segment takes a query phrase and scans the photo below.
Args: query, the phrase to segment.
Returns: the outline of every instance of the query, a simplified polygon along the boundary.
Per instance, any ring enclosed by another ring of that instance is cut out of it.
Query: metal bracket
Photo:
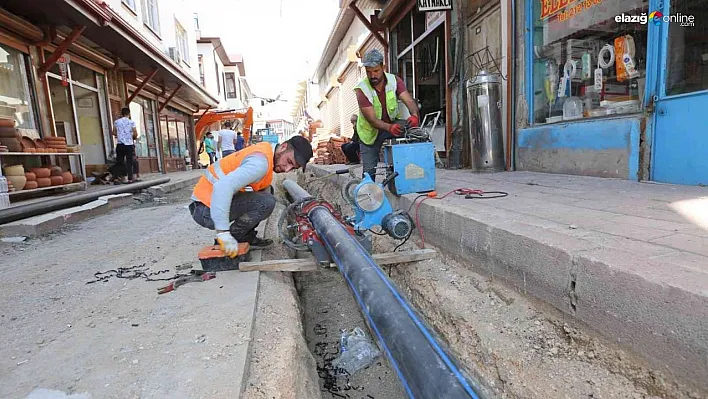
[[[158,113],[162,111],[168,104],[171,101],[178,91],[182,86],[183,85],[178,85],[173,91],[163,104],[159,106]]]
[[[126,101],[125,106],[129,105],[135,98],[143,89],[156,74],[158,72],[159,68],[155,68],[150,75],[147,76],[136,89],[129,97]]]
[[[356,2],[353,2],[348,5],[355,13],[359,19],[381,44],[384,48],[385,52],[389,51],[388,50],[388,43],[381,35],[377,29],[361,11],[356,5]]]
[[[85,29],[85,26],[75,26],[70,34],[58,45],[54,51],[38,69],[38,75],[43,78],[49,70],[64,54],[68,49],[70,45],[76,41]]]

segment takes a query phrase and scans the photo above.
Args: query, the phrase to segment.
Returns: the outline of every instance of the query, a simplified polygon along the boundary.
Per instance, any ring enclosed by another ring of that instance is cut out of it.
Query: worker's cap
[[[304,170],[306,165],[313,156],[313,153],[311,144],[308,140],[301,136],[295,136],[286,141],[288,148],[292,148],[294,150],[295,160],[302,168]]]
[[[377,49],[373,49],[366,52],[362,60],[363,67],[375,67],[383,65],[384,61],[384,57],[382,53]]]

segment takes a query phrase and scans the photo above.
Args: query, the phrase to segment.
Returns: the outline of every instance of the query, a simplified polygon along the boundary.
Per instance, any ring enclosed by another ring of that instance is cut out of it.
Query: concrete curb
[[[172,192],[185,188],[193,186],[197,183],[200,178],[201,178],[202,174],[200,174],[186,179],[180,180],[172,180],[169,182],[159,185],[154,186],[147,188],[148,193],[154,196],[159,197]]]
[[[654,368],[670,372],[679,379],[691,381],[704,389],[708,387],[708,335],[708,275],[698,270],[680,270],[668,263],[662,263],[598,243],[563,234],[548,222],[492,208],[488,213],[473,212],[441,201],[426,201],[419,207],[419,220],[424,229],[426,242],[438,247],[447,255],[463,263],[473,265],[483,273],[505,282],[525,294],[541,299],[605,336],[608,340],[626,347],[647,359]],[[398,197],[388,194],[394,208],[409,209],[416,195]],[[318,177],[332,172],[325,167],[314,165],[308,168]],[[329,181],[340,186],[348,180],[348,176],[332,176]]]
[[[119,194],[103,196],[98,199],[83,205],[64,209],[5,224],[0,227],[0,235],[5,237],[12,236],[18,236],[35,237],[55,231],[68,224],[76,223],[89,218],[105,214],[112,210],[122,206],[133,204],[133,195],[129,193]]]

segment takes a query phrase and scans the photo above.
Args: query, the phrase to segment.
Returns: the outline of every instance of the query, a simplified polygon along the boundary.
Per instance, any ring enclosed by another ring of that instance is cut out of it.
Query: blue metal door
[[[652,171],[652,180],[663,182],[689,185],[708,184],[708,38],[708,22],[705,18],[708,7],[708,0],[666,0],[665,4],[658,2],[662,15],[656,16],[650,22],[660,26],[662,40],[660,44],[659,57],[660,63],[657,94],[655,98],[653,155],[651,163]]]

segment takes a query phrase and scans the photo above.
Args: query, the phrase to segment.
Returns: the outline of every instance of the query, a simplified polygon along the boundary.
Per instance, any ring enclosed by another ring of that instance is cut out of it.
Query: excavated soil
[[[648,368],[642,360],[607,342],[595,334],[586,326],[576,324],[574,320],[558,311],[527,297],[475,271],[475,265],[458,263],[440,254],[436,259],[384,268],[401,291],[422,314],[428,322],[446,342],[467,372],[480,377],[498,398],[634,398],[638,399],[671,398],[697,398],[706,396],[691,392],[678,383],[664,378],[661,373]],[[302,174],[299,182],[307,190],[335,203],[345,209],[345,214],[351,214],[340,195],[340,188],[333,183],[304,184]],[[374,237],[375,252],[391,252],[398,243],[386,237]],[[398,250],[417,249],[417,235]],[[344,296],[344,285],[331,287]]]

